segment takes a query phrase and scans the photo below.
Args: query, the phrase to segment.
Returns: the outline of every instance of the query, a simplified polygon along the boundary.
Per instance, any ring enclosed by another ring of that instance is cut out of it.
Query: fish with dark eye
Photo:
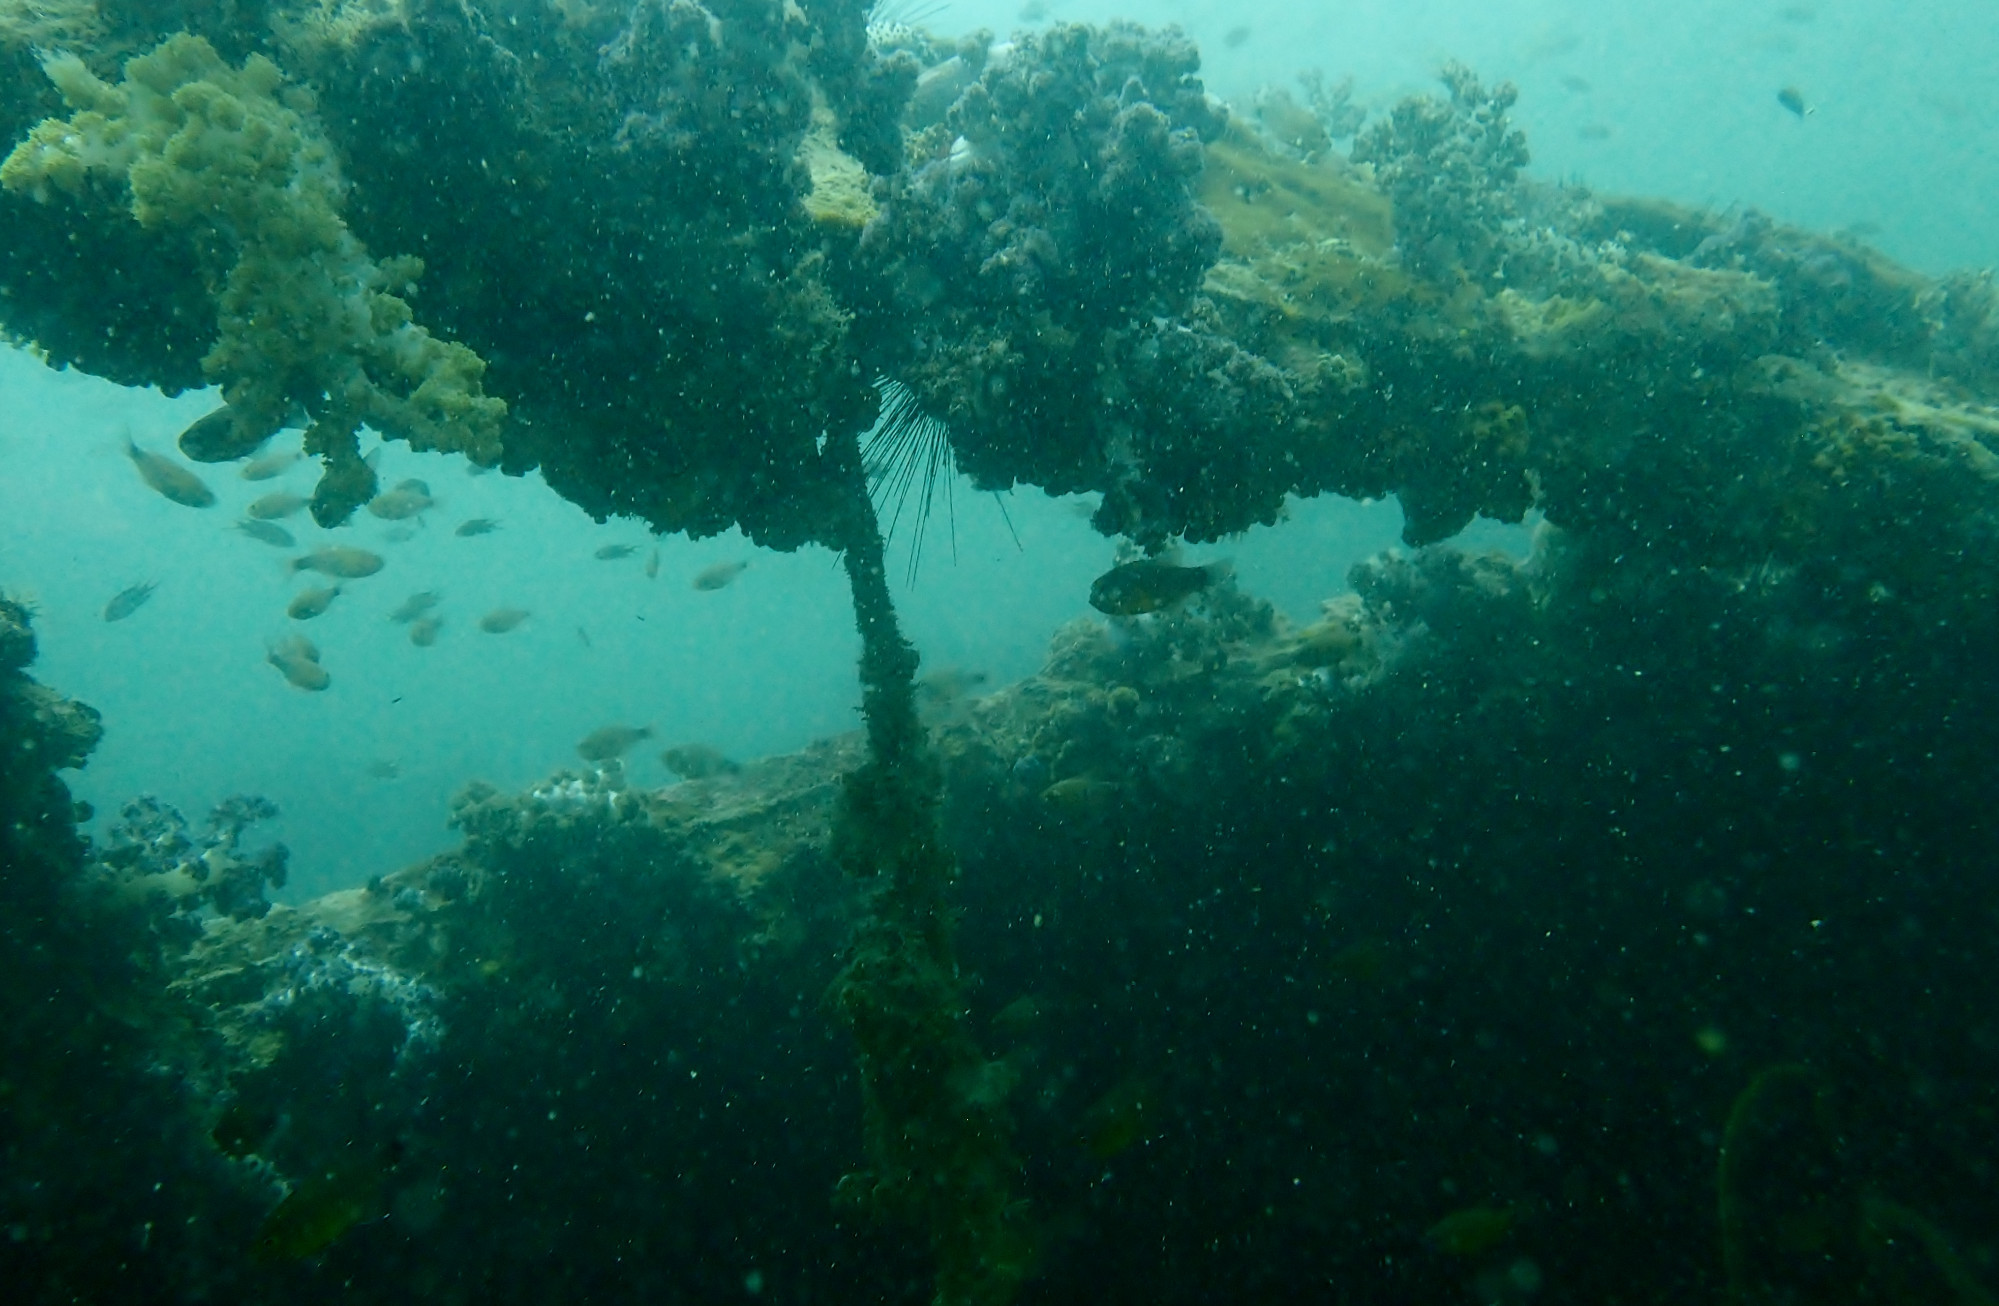
[[[292,560],[289,567],[293,574],[308,570],[339,579],[359,579],[375,574],[383,568],[384,561],[381,556],[370,551],[349,546],[325,546]]]
[[[306,506],[309,501],[305,496],[286,492],[274,492],[259,497],[251,502],[245,510],[247,516],[254,520],[267,521],[282,519],[294,515]]]
[[[591,762],[607,762],[620,757],[638,743],[653,736],[651,727],[633,727],[622,725],[608,725],[593,731],[576,745],[576,752],[585,760]]]
[[[118,622],[130,616],[147,603],[157,587],[157,583],[150,582],[132,585],[121,591],[107,602],[102,618],[107,622]]]
[[[201,508],[213,506],[216,501],[214,493],[201,478],[172,460],[142,448],[128,438],[126,442],[126,451],[146,486],[170,501],[183,506]]]
[[[250,538],[275,547],[290,549],[297,547],[296,539],[288,530],[274,522],[252,518],[245,518],[236,523],[236,529]]]
[[[179,437],[178,446],[185,456],[196,462],[216,463],[233,461],[253,454],[281,428],[282,421],[253,415],[238,407],[226,404],[188,426]]]
[[[435,504],[427,484],[423,480],[411,478],[399,482],[396,486],[377,495],[367,503],[367,509],[373,515],[384,520],[403,521],[417,516]]]
[[[697,591],[708,592],[719,591],[734,582],[749,566],[749,562],[737,560],[714,564],[697,573],[692,583]]]
[[[459,525],[454,532],[459,537],[474,537],[490,533],[500,529],[500,522],[495,519],[480,517],[467,520]]]
[[[608,544],[596,549],[593,556],[598,560],[603,561],[619,560],[630,556],[637,552],[637,546],[626,544]]]
[[[318,617],[328,610],[334,600],[343,591],[338,584],[332,586],[307,588],[296,595],[288,606],[286,615],[297,620],[308,620]]]
[[[1190,566],[1154,559],[1144,559],[1118,565],[1092,582],[1089,600],[1091,606],[1109,615],[1130,616],[1154,612],[1170,607],[1204,591],[1229,573],[1224,563]]]
[[[531,615],[526,609],[505,607],[493,610],[481,617],[478,624],[483,631],[490,634],[502,634],[510,632],[519,627]]]
[[[409,596],[389,614],[389,620],[401,624],[407,624],[425,615],[441,601],[441,594],[433,589],[414,593]]]

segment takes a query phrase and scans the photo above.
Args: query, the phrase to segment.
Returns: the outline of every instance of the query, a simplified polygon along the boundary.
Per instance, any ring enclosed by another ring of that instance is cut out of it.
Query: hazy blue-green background
[[[1990,0],[1312,0],[954,0],[933,23],[1011,32],[1024,12],[1047,14],[1045,21],[1099,21],[1115,16],[1178,24],[1200,43],[1210,90],[1241,100],[1265,83],[1289,83],[1303,67],[1355,78],[1360,102],[1383,106],[1412,91],[1433,89],[1435,69],[1451,57],[1470,63],[1488,80],[1512,79],[1522,92],[1513,116],[1529,135],[1536,173],[1620,192],[1654,194],[1715,206],[1750,204],[1787,220],[1824,228],[1857,227],[1895,257],[1932,271],[1999,262],[1999,11]],[[1802,121],[1777,103],[1776,92],[1796,87],[1814,111]],[[928,0],[896,0],[919,9]]]
[[[271,831],[294,849],[292,896],[355,882],[447,844],[447,797],[470,778],[518,787],[576,760],[574,741],[608,721],[652,725],[660,736],[633,756],[636,782],[668,783],[658,747],[698,739],[742,758],[791,748],[857,724],[853,637],[842,575],[825,551],[772,555],[734,538],[662,541],[659,578],[642,573],[654,542],[637,523],[594,524],[531,477],[469,476],[461,462],[385,447],[383,479],[425,478],[441,502],[409,540],[365,514],[337,533],[290,521],[306,544],[328,536],[383,551],[390,563],[306,626],[334,679],[323,695],[295,691],[263,660],[266,647],[290,631],[285,555],[232,530],[243,503],[275,487],[309,492],[311,471],[252,486],[226,467],[207,472],[223,503],[206,511],[175,507],[143,487],[122,451],[126,436],[163,452],[214,396],[163,397],[47,370],[21,351],[0,351],[0,586],[38,603],[43,678],[105,712],[107,739],[75,788],[107,814],[130,794],[153,791],[195,817],[230,792],[264,793],[286,813]],[[1118,16],[1182,24],[1202,43],[1215,92],[1238,99],[1307,67],[1355,77],[1362,101],[1379,105],[1421,88],[1449,56],[1518,83],[1537,174],[1718,206],[1749,204],[1814,227],[1858,227],[1893,254],[1927,270],[1986,265],[1999,254],[1998,10],[1972,1],[1932,5],[1625,2],[1267,4],[1040,0],[1038,6],[965,0],[928,20],[939,31]],[[955,561],[940,502],[919,581],[897,595],[928,667],[984,672],[995,684],[1033,671],[1054,628],[1084,614],[1088,581],[1112,560],[1112,545],[1087,529],[1087,505],[1025,490],[1006,496],[1018,546],[991,498],[958,487]],[[1233,558],[1243,586],[1308,619],[1356,559],[1393,542],[1400,520],[1394,504],[1296,504],[1289,523],[1191,555]],[[445,627],[435,648],[416,649],[385,615],[408,593],[441,589]],[[152,602],[121,624],[101,620],[107,598],[140,580],[160,583]],[[739,558],[753,564],[731,588],[697,593],[689,581],[705,565]],[[499,605],[530,609],[529,623],[504,637],[479,632],[477,616]],[[1776,102],[1781,87],[1797,86],[1816,111],[1801,121]],[[499,533],[465,540],[452,529],[474,515],[501,519]],[[640,544],[629,559],[596,561],[601,544]]]

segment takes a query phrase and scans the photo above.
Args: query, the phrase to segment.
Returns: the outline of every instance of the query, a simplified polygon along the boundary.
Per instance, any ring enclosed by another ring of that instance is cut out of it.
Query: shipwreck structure
[[[843,554],[863,643],[864,737],[651,795],[604,771],[461,799],[462,850],[302,907],[262,910],[271,863],[239,848],[253,808],[219,809],[205,836],[143,809],[88,847],[55,771],[88,755],[94,718],[31,680],[28,613],[0,609],[0,984],[6,1019],[0,1269],[47,1300],[1270,1300],[1324,1282],[1339,1296],[1432,1300],[1991,1300],[1990,1085],[1999,1067],[1992,784],[1999,741],[1999,293],[1985,276],[1920,277],[1861,245],[1769,222],[1528,182],[1511,94],[1464,71],[1357,132],[1329,99],[1322,131],[1275,138],[1206,95],[1186,39],[1125,24],[949,42],[871,19],[860,0],[4,0],[0,28],[0,328],[57,364],[164,390],[219,385],[230,416],[207,454],[240,457],[303,410],[321,524],[339,524],[376,491],[358,429],[546,478],[590,512]],[[1064,631],[1042,676],[925,721],[887,587],[863,441],[884,377],[902,388],[978,484],[1101,493],[1095,525],[1152,552],[1274,520],[1287,494],[1397,495],[1415,552],[1366,563],[1317,624],[1295,629],[1226,584],[1179,610]],[[1539,521],[1526,561],[1440,547],[1477,514],[1515,521]]]

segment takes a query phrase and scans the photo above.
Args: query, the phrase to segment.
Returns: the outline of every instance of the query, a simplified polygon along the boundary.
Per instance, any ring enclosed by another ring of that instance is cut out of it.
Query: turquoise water
[[[1343,0],[1311,4],[1255,4],[1170,0],[1141,5],[1110,0],[1050,0],[1024,9],[1064,21],[1101,21],[1114,16],[1183,26],[1201,47],[1205,82],[1222,97],[1242,102],[1266,83],[1286,84],[1306,67],[1356,79],[1356,102],[1383,109],[1403,95],[1434,89],[1433,73],[1448,58],[1471,64],[1488,82],[1510,78],[1522,91],[1512,116],[1529,137],[1533,176],[1575,180],[1608,192],[1661,196],[1713,207],[1752,205],[1785,220],[1825,230],[1857,227],[1892,256],[1930,272],[1999,263],[1999,86],[1989,72],[1999,61],[1999,28],[1990,6],[1969,0],[1910,5],[1815,0],[1632,0],[1614,5],[1564,0],[1464,3],[1451,0]],[[1018,25],[1022,4],[952,2],[935,21],[1005,33]],[[1800,121],[1775,98],[1784,87],[1798,88],[1812,112]]]
[[[724,501],[868,558],[832,438],[724,374],[710,332],[789,364],[794,341],[844,361],[769,390],[838,411],[890,355],[911,392],[958,405],[962,456],[1106,487],[1134,530],[1175,512],[1236,522],[1272,484],[1406,487],[1415,536],[1450,530],[1473,504],[1547,506],[1413,550],[1394,498],[1287,501],[1280,520],[1117,573],[1142,600],[1091,607],[1092,584],[1135,555],[1090,526],[1098,496],[977,489],[882,505],[890,597],[924,675],[951,692],[997,692],[912,729],[890,639],[872,645],[867,748],[855,616],[879,635],[872,573],[818,548],[593,521],[537,473],[486,471],[362,432],[383,487],[420,480],[433,503],[414,518],[320,528],[303,511],[280,549],[239,529],[253,501],[306,493],[308,462],[250,483],[233,463],[196,466],[219,501],[172,503],[141,481],[128,445],[169,455],[214,390],[166,397],[0,351],[0,595],[27,600],[40,653],[24,674],[101,712],[105,737],[62,782],[96,810],[72,841],[63,788],[45,775],[82,716],[18,675],[27,624],[0,604],[0,1297],[39,1269],[39,1301],[1985,1303],[1999,1278],[1991,1086],[1999,1080],[1999,305],[1985,281],[1922,282],[1867,255],[1937,274],[1999,262],[1999,22],[1986,6],[1009,1],[890,7],[941,32],[1130,18],[1183,25],[1203,51],[1208,91],[1241,110],[1303,69],[1349,77],[1375,121],[1451,59],[1518,88],[1533,177],[1707,209],[1600,212],[1541,187],[1493,200],[1505,143],[1473,132],[1467,93],[1441,144],[1352,164],[1209,139],[1232,257],[1170,306],[1045,193],[1158,250],[1168,283],[1179,238],[1208,229],[1169,167],[1172,223],[1147,227],[1130,159],[1185,161],[1144,134],[1160,118],[1107,110],[1132,47],[1026,46],[975,94],[1058,90],[983,142],[975,98],[862,235],[778,152],[729,134],[751,111],[796,107],[805,47],[754,46],[778,0],[706,0],[747,31],[766,99],[675,98],[654,39],[692,0],[406,0],[433,28],[387,27],[338,54],[315,102],[350,154],[354,229],[405,235],[432,263],[413,310],[456,312],[490,360],[526,449],[579,492],[677,520]],[[418,153],[425,131],[469,133],[460,95],[580,94],[517,171]],[[672,188],[716,161],[687,162],[646,125],[697,124],[779,178],[780,224]],[[470,10],[526,21],[516,46],[564,71],[549,83],[449,63],[494,44],[447,21]],[[198,822],[232,795],[262,795],[281,812],[239,848],[227,820],[180,844],[148,794]],[[381,554],[308,620],[299,553],[327,544]],[[661,751],[694,744],[761,766],[678,787]],[[287,847],[294,911],[254,901],[268,839]],[[578,747],[603,727],[645,728],[611,780]],[[303,690],[271,659],[309,635],[331,680]],[[513,188],[573,169],[603,183],[518,204]],[[32,200],[0,213],[61,264]],[[434,643],[391,614],[438,595]],[[1157,78],[1148,92],[1185,122],[1200,98]],[[1368,248],[1391,195],[1405,246]],[[563,22],[628,37],[635,68]]]
[[[238,790],[265,793],[285,812],[274,832],[294,849],[292,896],[344,885],[447,846],[447,797],[473,777],[514,788],[571,762],[573,742],[603,723],[651,724],[661,744],[699,741],[743,758],[788,750],[856,725],[855,645],[843,579],[823,550],[777,555],[736,538],[654,540],[638,522],[594,523],[529,477],[467,476],[462,462],[386,445],[379,461],[384,484],[419,476],[439,499],[408,538],[369,518],[330,534],[292,518],[302,540],[341,539],[382,550],[391,561],[305,628],[285,619],[284,555],[231,529],[242,505],[272,488],[310,492],[309,469],[254,486],[209,468],[223,502],[205,512],[179,508],[145,490],[121,452],[125,436],[158,450],[216,403],[212,391],[165,398],[43,368],[17,349],[1,354],[0,582],[38,598],[46,678],[105,711],[112,729],[76,788],[102,811],[141,791],[193,811]],[[1718,207],[1744,204],[1816,228],[1855,228],[1892,255],[1933,272],[1999,260],[1999,85],[1982,71],[1999,64],[1999,26],[1979,4],[1930,5],[1917,12],[1852,4],[1355,4],[1300,6],[952,3],[927,20],[942,31],[1118,16],[1181,24],[1200,42],[1210,91],[1240,101],[1306,67],[1355,78],[1357,102],[1379,108],[1415,90],[1449,56],[1522,86],[1514,119],[1529,133],[1534,175]],[[1001,684],[1033,671],[1058,625],[1086,613],[1087,582],[1111,561],[1114,547],[1087,527],[1088,500],[1054,500],[1025,487],[997,501],[960,483],[934,513],[915,585],[897,558],[898,601],[928,670],[956,668]],[[1293,503],[1289,522],[1194,554],[1232,559],[1245,586],[1301,621],[1342,588],[1350,564],[1397,539],[1395,504]],[[262,659],[265,647],[302,628],[325,648],[334,688],[317,697],[291,690]],[[415,649],[384,615],[413,590],[442,591],[445,628],[436,648]],[[112,593],[145,580],[161,585],[148,607],[115,626],[98,615]],[[688,579],[712,562],[754,562],[729,589],[696,593]],[[529,623],[504,637],[478,632],[475,618],[499,605],[529,608]],[[633,754],[635,780],[670,780],[651,748]],[[500,532],[465,540],[452,528],[479,515],[503,521]],[[1782,87],[1799,87],[1812,112],[1800,119],[1776,101]],[[596,561],[600,545],[637,545],[624,560]],[[657,547],[658,579],[642,570]]]
[[[327,536],[383,549],[391,566],[349,589],[309,630],[327,652],[335,687],[322,697],[291,692],[261,654],[290,629],[282,555],[229,529],[241,506],[272,487],[310,493],[310,469],[255,487],[210,469],[223,504],[195,513],[150,495],[120,452],[125,435],[160,451],[216,402],[211,391],[167,399],[41,368],[14,349],[1,355],[0,581],[39,596],[46,677],[106,711],[113,728],[77,788],[102,811],[141,791],[195,811],[238,789],[267,794],[285,811],[275,830],[295,850],[291,893],[308,896],[443,848],[447,796],[472,777],[515,788],[571,760],[574,741],[607,722],[652,725],[662,743],[700,741],[740,757],[786,751],[857,724],[853,637],[843,578],[824,551],[773,554],[738,539],[657,541],[636,522],[595,523],[529,478],[470,477],[456,460],[384,447],[384,484],[424,477],[440,501],[406,541],[372,519]],[[942,7],[928,22],[943,31],[1119,16],[1180,24],[1199,42],[1210,92],[1240,102],[1308,67],[1355,78],[1355,101],[1379,108],[1420,89],[1446,57],[1522,86],[1514,117],[1531,141],[1533,175],[1714,206],[1751,206],[1810,227],[1850,228],[1917,269],[1942,270],[1999,261],[1999,81],[1999,24],[1977,3],[1888,9],[1856,4],[1349,4],[1255,8],[1238,4],[965,4]],[[951,515],[940,497],[917,585],[897,566],[902,610],[929,667],[976,671],[997,685],[1032,671],[1053,629],[1076,615],[1112,547],[1085,525],[1089,504],[1018,489],[997,502],[960,483]],[[1294,503],[1288,524],[1198,553],[1233,559],[1246,587],[1303,621],[1344,584],[1347,566],[1396,539],[1395,507]],[[426,587],[444,591],[446,627],[436,649],[413,648],[385,612]],[[114,591],[147,579],[161,582],[153,602],[116,627],[97,616]],[[711,595],[693,591],[689,576],[723,560],[755,560],[738,584]],[[475,619],[497,605],[529,608],[533,620],[507,637],[478,633]],[[456,539],[454,525],[480,515],[503,520],[496,535]],[[671,780],[650,748],[633,756],[639,782]],[[1799,119],[1776,101],[1785,85],[1800,88],[1812,113]],[[598,563],[603,544],[637,544],[634,557]],[[658,581],[641,571],[658,547]]]
[[[630,778],[649,787],[674,781],[657,756],[663,747],[699,741],[741,760],[789,750],[858,727],[857,642],[844,574],[823,548],[787,554],[757,548],[733,533],[710,540],[654,539],[640,522],[596,523],[530,476],[468,475],[462,459],[382,446],[381,480],[425,479],[438,503],[415,522],[356,521],[322,532],[302,512],[282,522],[305,548],[333,541],[379,550],[388,562],[380,574],[350,582],[325,614],[301,624],[284,615],[291,595],[322,578],[291,579],[288,552],[247,538],[233,526],[251,501],[275,490],[309,494],[316,473],[303,462],[275,481],[243,482],[233,464],[201,469],[220,502],[199,511],[170,503],[143,485],[122,448],[125,437],[160,452],[217,402],[211,391],[166,398],[47,368],[16,348],[0,352],[0,398],[9,416],[0,438],[0,580],[39,606],[40,676],[105,713],[107,738],[71,785],[105,817],[141,792],[193,813],[239,791],[265,795],[282,813],[266,828],[293,851],[286,900],[353,885],[456,843],[445,824],[450,796],[474,779],[517,790],[561,767],[582,767],[573,745],[603,724],[650,725],[656,737],[627,760]],[[1088,582],[1110,564],[1115,547],[1087,526],[1090,501],[1021,489],[996,499],[961,482],[936,496],[917,575],[908,575],[908,525],[890,551],[899,607],[928,672],[969,672],[990,689],[1035,671],[1057,626],[1087,613]],[[1246,584],[1309,621],[1357,560],[1394,543],[1402,521],[1393,504],[1331,501],[1295,505],[1290,522],[1189,556],[1230,558]],[[324,694],[294,690],[265,659],[266,650],[296,632],[316,641],[334,681]],[[412,592],[435,589],[444,623],[436,645],[418,649],[387,615]],[[157,582],[151,601],[117,624],[102,620],[104,603],[128,585]],[[691,579],[711,564],[751,562],[728,588],[697,592]],[[478,617],[503,606],[527,608],[531,618],[503,636],[477,629]],[[459,538],[456,526],[482,516],[502,523],[492,534]],[[632,555],[604,562],[596,549],[635,544]]]

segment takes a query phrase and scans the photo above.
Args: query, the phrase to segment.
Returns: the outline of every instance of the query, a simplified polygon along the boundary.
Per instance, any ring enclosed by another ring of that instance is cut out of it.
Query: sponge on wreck
[[[182,33],[126,63],[121,84],[108,84],[72,54],[49,55],[43,67],[74,113],[43,121],[0,165],[0,187],[48,202],[62,196],[87,207],[122,203],[144,229],[177,231],[192,239],[217,313],[218,337],[202,366],[239,411],[276,419],[300,403],[314,416],[319,443],[336,450],[364,421],[419,448],[462,452],[482,463],[497,462],[505,402],[482,393],[483,360],[463,345],[437,339],[416,322],[403,297],[422,268],[416,259],[373,260],[339,213],[344,186],[332,147],[313,122],[310,93],[288,84],[278,66],[259,54],[233,69],[204,39]]]

